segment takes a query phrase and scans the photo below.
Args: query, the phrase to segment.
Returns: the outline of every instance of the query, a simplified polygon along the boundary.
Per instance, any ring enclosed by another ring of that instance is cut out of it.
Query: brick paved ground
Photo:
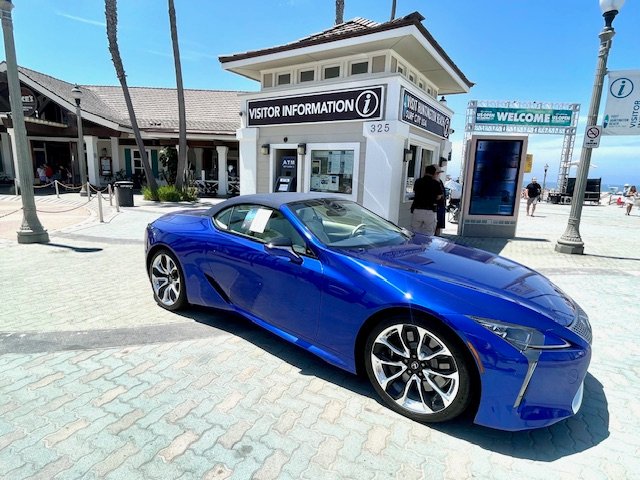
[[[637,346],[637,306],[640,281],[639,216],[637,208],[629,218],[616,206],[584,207],[581,231],[588,253],[582,257],[556,254],[552,248],[566,226],[569,206],[539,205],[536,218],[521,216],[517,240],[461,239],[457,241],[493,250],[540,270],[576,299],[590,315],[594,331],[594,351],[582,409],[575,417],[546,429],[515,433],[501,432],[475,426],[464,420],[428,428],[397,415],[380,405],[366,382],[334,368],[238,318],[200,309],[174,315],[155,306],[143,265],[143,227],[149,221],[176,206],[151,204],[136,197],[136,207],[121,209],[99,225],[91,202],[79,224],[49,227],[50,245],[18,245],[10,234],[0,241],[0,478],[82,479],[299,479],[424,479],[439,478],[614,479],[639,478],[640,440],[640,365]],[[69,195],[61,200],[37,198],[39,207],[74,203],[78,201]],[[0,210],[15,200],[0,195]],[[453,237],[455,226],[450,224],[445,233]]]

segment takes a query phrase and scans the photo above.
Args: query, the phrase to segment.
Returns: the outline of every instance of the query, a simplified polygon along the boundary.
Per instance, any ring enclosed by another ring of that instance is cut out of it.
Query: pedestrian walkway
[[[122,208],[100,224],[91,201],[73,221],[46,224],[45,209],[87,203],[67,196],[35,200],[52,241],[48,244],[18,244],[13,233],[0,241],[0,477],[13,479],[300,479],[512,479],[632,479],[639,468],[640,376],[636,321],[640,274],[639,211],[627,217],[619,206],[584,206],[580,231],[585,244],[585,256],[556,254],[554,244],[566,228],[570,206],[539,204],[534,218],[521,214],[515,239],[457,238],[456,225],[448,224],[444,235],[458,242],[482,247],[538,269],[582,305],[591,318],[595,343],[582,408],[576,416],[546,429],[515,433],[501,432],[475,426],[463,419],[448,424],[425,426],[411,421],[380,405],[366,382],[334,368],[238,318],[196,308],[175,315],[155,305],[144,264],[144,227],[163,212],[205,207],[209,204],[159,204],[134,196],[135,207]],[[8,211],[20,203],[0,195],[0,207]]]

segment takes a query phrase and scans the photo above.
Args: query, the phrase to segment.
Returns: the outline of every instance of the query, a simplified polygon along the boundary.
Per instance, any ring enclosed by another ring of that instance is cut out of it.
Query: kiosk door
[[[293,149],[292,150],[286,149],[288,150],[276,150],[275,173],[274,177],[276,180],[274,187],[274,191],[286,191],[293,192],[297,191],[297,151]]]

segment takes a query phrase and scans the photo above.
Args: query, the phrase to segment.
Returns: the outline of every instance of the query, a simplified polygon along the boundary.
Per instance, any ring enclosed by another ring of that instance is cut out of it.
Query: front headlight
[[[566,341],[549,334],[545,334],[536,329],[480,317],[470,316],[471,319],[489,330],[496,335],[503,339],[522,352],[528,349],[544,350],[549,349],[560,349],[569,347],[571,345]]]

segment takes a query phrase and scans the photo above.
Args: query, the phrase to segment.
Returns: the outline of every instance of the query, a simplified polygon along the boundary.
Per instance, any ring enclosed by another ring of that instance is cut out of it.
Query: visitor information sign
[[[633,71],[617,71],[609,73],[609,81],[606,105],[604,113],[602,133],[606,135],[640,135],[640,70]]]

